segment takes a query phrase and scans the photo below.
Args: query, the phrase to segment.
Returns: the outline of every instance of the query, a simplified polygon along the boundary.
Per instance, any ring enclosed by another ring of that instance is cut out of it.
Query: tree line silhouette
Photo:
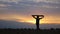
[[[53,29],[54,28],[48,29],[38,29],[40,30],[34,29],[28,29],[24,28],[20,29],[14,29],[8,28],[6,29],[5,27],[4,29],[0,29],[0,34],[59,34],[60,33],[60,29],[59,28]]]

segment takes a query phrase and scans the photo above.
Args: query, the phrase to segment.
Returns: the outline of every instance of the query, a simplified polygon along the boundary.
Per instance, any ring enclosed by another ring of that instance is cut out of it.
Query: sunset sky
[[[0,0],[0,20],[7,20],[12,21],[23,22],[35,24],[35,19],[30,15],[44,15],[44,17],[41,21],[41,24],[60,24],[60,0]]]

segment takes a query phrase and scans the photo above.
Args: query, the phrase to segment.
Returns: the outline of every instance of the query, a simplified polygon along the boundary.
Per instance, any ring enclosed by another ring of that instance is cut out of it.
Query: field
[[[0,29],[0,34],[59,34],[60,33],[60,29],[52,29],[54,28],[48,29],[38,29],[40,30],[33,29],[24,29],[26,28],[22,29],[13,29],[7,28],[9,29]]]

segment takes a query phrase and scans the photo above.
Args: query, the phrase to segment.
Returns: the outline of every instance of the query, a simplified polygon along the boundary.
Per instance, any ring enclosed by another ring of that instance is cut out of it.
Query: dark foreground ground
[[[34,29],[12,29],[8,28],[10,29],[0,29],[0,34],[60,34],[60,29],[42,29],[38,30]]]

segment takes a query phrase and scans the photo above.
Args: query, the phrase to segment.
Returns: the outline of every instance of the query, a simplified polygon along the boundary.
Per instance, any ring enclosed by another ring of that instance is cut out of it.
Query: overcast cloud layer
[[[42,10],[46,12],[49,11],[49,13],[52,12],[53,14],[53,12],[57,13],[55,12],[60,13],[60,5],[59,0],[0,0],[0,9],[3,9],[1,8],[6,9],[17,9],[15,10],[19,9],[20,11],[24,11],[22,10],[26,11],[29,10],[27,11],[34,10]],[[40,2],[35,2],[35,1],[39,1]],[[51,1],[51,2],[50,3],[50,1]],[[0,13],[1,13],[1,12],[0,11]]]
[[[56,16],[58,21],[60,18],[59,19],[60,15],[59,17],[60,13],[60,0],[0,0],[0,17],[1,15],[0,20],[1,18],[5,18],[6,15],[9,15],[10,17],[8,18],[12,18],[10,15],[20,15],[28,17],[29,15],[36,14],[44,14],[46,16],[55,17],[56,19]],[[5,17],[3,17],[3,16],[4,16]],[[51,19],[52,19],[52,18],[51,17]]]

